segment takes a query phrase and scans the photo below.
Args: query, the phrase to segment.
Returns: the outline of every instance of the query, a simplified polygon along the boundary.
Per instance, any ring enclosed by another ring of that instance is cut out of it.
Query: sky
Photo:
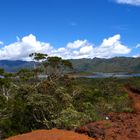
[[[94,57],[105,58],[109,58],[118,56],[135,57],[140,57],[140,0],[0,0],[0,60],[30,60],[29,54],[34,52],[45,53],[51,56],[59,56],[65,59],[94,58]]]

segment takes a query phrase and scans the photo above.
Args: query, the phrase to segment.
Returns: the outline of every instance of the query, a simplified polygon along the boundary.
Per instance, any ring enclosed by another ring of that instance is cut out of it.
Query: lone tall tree
[[[32,53],[28,56],[31,57],[33,59],[34,63],[34,70],[32,70],[36,73],[35,74],[37,78],[38,73],[44,71],[43,68],[44,70],[43,64],[42,66],[42,61],[45,61],[46,60],[48,55],[47,54],[39,53]],[[36,64],[37,62],[40,66],[41,67],[37,67]]]
[[[44,65],[46,69],[47,75],[52,76],[56,76],[57,77],[61,76],[64,72],[65,69],[67,68],[72,69],[72,63],[68,60],[64,60],[60,57],[54,56],[53,57],[49,57],[48,56],[47,61],[44,62]]]

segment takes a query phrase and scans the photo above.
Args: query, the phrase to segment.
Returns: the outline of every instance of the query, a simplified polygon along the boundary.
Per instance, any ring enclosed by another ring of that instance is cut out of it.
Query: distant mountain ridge
[[[75,71],[84,72],[107,72],[105,73],[112,72],[125,72],[136,73],[140,73],[140,56],[139,58],[125,57],[116,57],[108,59],[99,58],[87,59],[71,60],[71,61],[73,64]]]
[[[15,72],[22,68],[27,68],[32,69],[33,68],[33,64],[32,60],[31,62],[19,60],[0,60],[0,68],[4,68],[6,70],[4,71],[11,72]]]
[[[74,69],[75,72],[109,72],[123,72],[136,73],[140,73],[140,56],[139,58],[125,57],[116,57],[108,59],[101,58],[85,59],[71,59],[70,61],[72,62]],[[32,62],[18,60],[14,61],[8,60],[0,60],[0,68],[4,68],[7,72],[13,72],[17,71],[21,68],[27,68],[32,69],[33,67],[33,62],[31,61]]]

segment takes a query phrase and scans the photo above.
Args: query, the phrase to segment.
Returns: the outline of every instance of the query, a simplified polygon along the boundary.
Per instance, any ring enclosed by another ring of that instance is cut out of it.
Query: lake
[[[91,78],[112,78],[110,77],[119,78],[125,78],[136,77],[140,77],[140,73],[127,74],[125,73],[96,73],[92,75],[82,76],[79,77]]]

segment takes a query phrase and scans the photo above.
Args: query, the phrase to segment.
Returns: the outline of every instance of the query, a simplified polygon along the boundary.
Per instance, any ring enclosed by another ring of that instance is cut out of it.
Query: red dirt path
[[[130,91],[132,90],[126,89],[130,98],[131,98],[134,111],[138,113],[139,112],[140,114],[140,94],[138,93],[137,93]]]
[[[28,133],[20,135],[15,136],[7,139],[5,140],[96,140],[85,135],[76,133],[71,131],[60,130],[56,129],[51,129],[53,130],[38,130]]]

